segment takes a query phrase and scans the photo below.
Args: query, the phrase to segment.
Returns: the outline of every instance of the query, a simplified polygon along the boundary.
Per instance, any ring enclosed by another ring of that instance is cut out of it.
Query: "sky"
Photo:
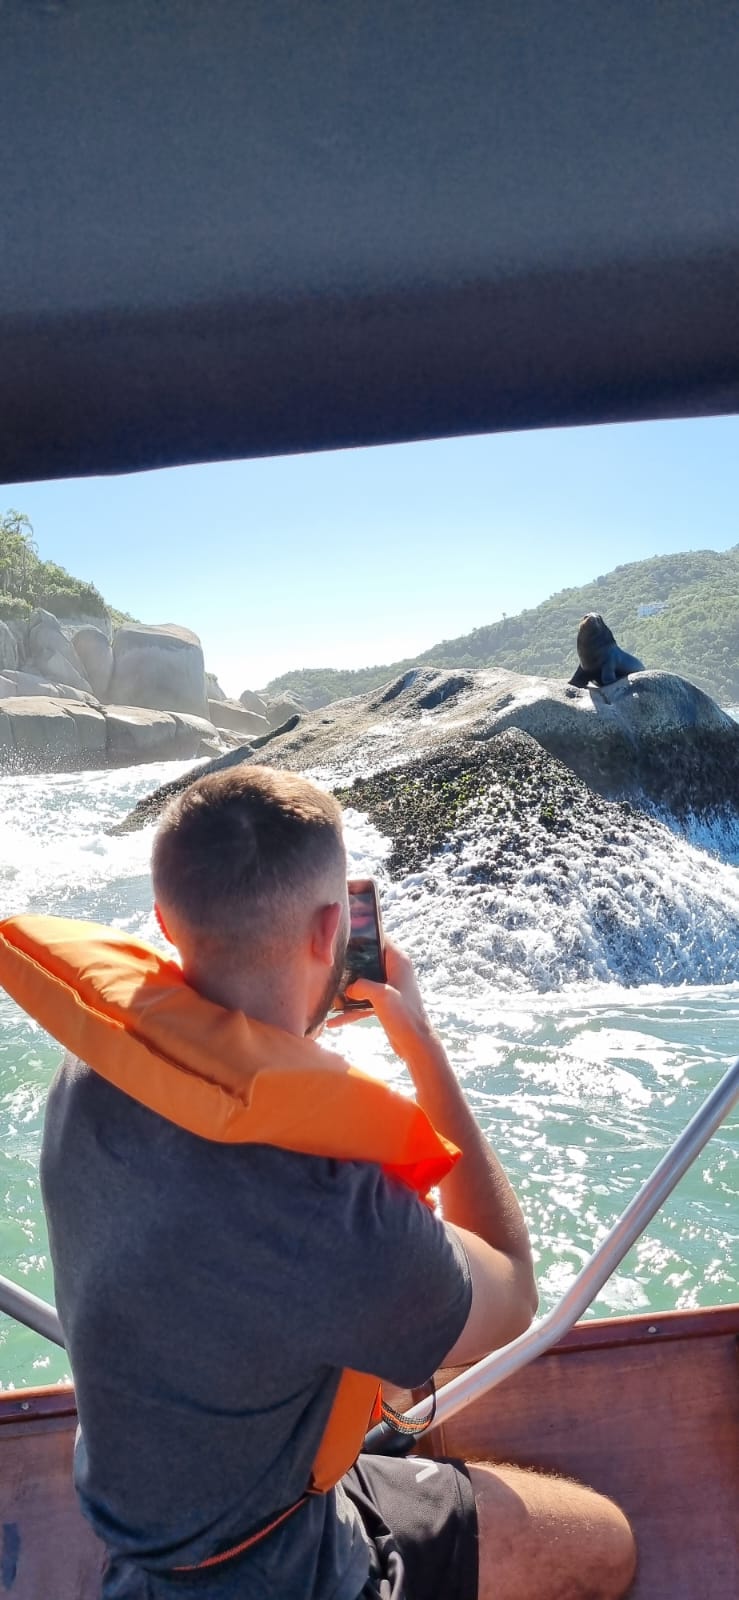
[[[0,487],[0,511],[13,507],[30,516],[41,555],[96,583],[109,603],[147,623],[175,622],[193,629],[203,641],[206,663],[229,695],[264,686],[274,675],[303,666],[353,667],[391,662],[542,601],[561,588],[582,584],[620,564],[663,553],[706,547],[721,550],[739,542],[739,417],[518,433],[174,469],[126,476],[61,481]]]

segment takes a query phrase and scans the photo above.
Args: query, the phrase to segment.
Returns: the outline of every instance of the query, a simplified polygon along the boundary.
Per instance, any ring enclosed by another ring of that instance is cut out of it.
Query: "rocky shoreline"
[[[542,678],[528,678],[502,670],[486,669],[475,672],[412,671],[381,690],[301,716],[294,731],[271,747],[269,759],[276,764],[333,773],[340,786],[420,760],[427,765],[450,747],[459,746],[474,765],[474,751],[512,727],[530,735],[538,745],[602,799],[664,811],[680,823],[698,815],[710,820],[735,813],[739,802],[739,725],[696,687],[668,673],[644,672],[620,680],[609,688],[575,688]]]
[[[0,775],[26,775],[50,772],[70,772],[123,767],[148,762],[188,759],[217,753],[221,747],[218,732],[209,721],[183,712],[168,713],[131,706],[101,706],[59,697],[20,697],[0,702]]]
[[[434,858],[456,852],[465,878],[514,890],[521,873],[545,869],[566,878],[577,850],[617,871],[624,845],[639,838],[648,851],[669,828],[689,833],[695,823],[724,826],[726,837],[735,837],[739,823],[739,726],[708,698],[684,680],[657,673],[638,673],[606,689],[583,689],[489,669],[475,673],[413,670],[381,690],[294,716],[284,728],[230,753],[228,763],[256,761],[307,772],[332,787],[344,805],[366,813],[392,845],[387,865],[392,878],[422,872]],[[204,771],[225,764],[222,757],[146,797],[115,831],[127,832],[152,823],[171,795]],[[471,858],[461,846],[472,826],[477,840]]]
[[[0,775],[90,770],[215,755],[248,739],[259,742],[288,716],[292,705],[283,699],[272,704],[246,691],[241,701],[227,700],[213,675],[206,673],[200,640],[190,630],[171,625],[123,624],[110,641],[105,631],[85,621],[63,625],[54,615],[39,608],[25,622],[0,622]]]

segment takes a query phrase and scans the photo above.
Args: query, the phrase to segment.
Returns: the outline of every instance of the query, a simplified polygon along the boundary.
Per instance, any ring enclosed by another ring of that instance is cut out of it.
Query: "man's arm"
[[[479,1128],[442,1047],[427,1018],[410,960],[390,942],[386,943],[387,985],[358,981],[349,991],[352,997],[370,999],[392,1047],[409,1068],[419,1104],[436,1127],[461,1150],[461,1158],[440,1187],[445,1221],[453,1226],[463,1241],[470,1265],[473,1296],[468,1321],[447,1359],[454,1365],[476,1360],[526,1330],[538,1304],[529,1238],[520,1206],[498,1159]]]

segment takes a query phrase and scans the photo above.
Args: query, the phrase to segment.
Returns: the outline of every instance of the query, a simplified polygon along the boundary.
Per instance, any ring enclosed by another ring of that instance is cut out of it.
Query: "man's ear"
[[[167,942],[171,944],[175,944],[168,931],[161,909],[155,901],[154,908],[154,913],[156,921],[160,931]]]
[[[337,902],[318,908],[313,917],[311,948],[313,955],[329,968],[333,965],[335,943],[341,920],[341,905]]]

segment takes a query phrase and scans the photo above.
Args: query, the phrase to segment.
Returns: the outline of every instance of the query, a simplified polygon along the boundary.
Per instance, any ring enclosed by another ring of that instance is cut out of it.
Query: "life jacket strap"
[[[280,1513],[266,1524],[235,1545],[198,1563],[177,1566],[169,1570],[175,1572],[196,1572],[214,1568],[232,1560],[260,1542],[287,1520],[309,1499],[311,1491],[307,1491],[292,1505]]]
[[[423,1387],[426,1392],[418,1395],[418,1399],[430,1398],[432,1402],[431,1409],[427,1417],[419,1421],[411,1420],[391,1406],[382,1398],[379,1418],[394,1432],[414,1439],[422,1435],[431,1427],[436,1415],[436,1390],[435,1379],[433,1378]]]

